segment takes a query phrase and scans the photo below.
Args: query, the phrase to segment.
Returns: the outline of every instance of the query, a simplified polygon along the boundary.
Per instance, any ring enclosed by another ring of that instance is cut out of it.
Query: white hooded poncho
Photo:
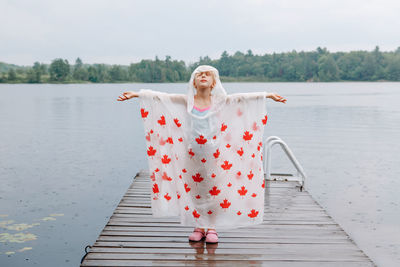
[[[262,141],[264,128],[267,122],[266,103],[267,92],[242,93],[227,95],[220,81],[218,71],[213,66],[201,65],[194,70],[189,81],[187,94],[171,94],[145,89],[139,91],[140,110],[144,125],[151,184],[151,196],[152,212],[154,217],[175,216],[180,215],[181,225],[205,228],[234,228],[262,223],[264,211],[264,194],[265,186],[262,159]],[[192,113],[196,91],[193,85],[195,74],[207,71],[213,71],[217,82],[211,92],[211,107],[203,117]]]

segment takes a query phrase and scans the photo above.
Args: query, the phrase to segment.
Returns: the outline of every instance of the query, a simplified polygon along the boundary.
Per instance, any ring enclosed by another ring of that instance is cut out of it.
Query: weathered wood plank
[[[317,243],[315,242],[324,243],[334,243],[347,242],[348,238],[337,236],[339,237],[327,237],[315,236],[311,237],[307,236],[284,236],[280,237],[272,236],[262,236],[258,237],[223,237],[224,242],[237,242],[248,243],[255,242],[260,243],[264,242],[277,243],[287,242],[296,243]],[[98,237],[97,241],[102,241],[125,242],[142,240],[143,241],[154,241],[158,240],[162,241],[181,242],[188,242],[187,236],[183,237],[183,236],[174,235],[166,236],[142,235],[138,234],[135,236],[112,236],[102,235]]]
[[[223,260],[238,261],[250,258],[253,260],[267,261],[268,260],[310,260],[311,253],[310,255],[293,254],[281,252],[277,254],[270,253],[266,254],[246,254],[246,255],[230,253],[226,254],[220,254],[208,253],[204,254],[192,253],[152,253],[90,253],[86,259],[119,259],[128,260],[132,259],[137,260],[155,260],[159,259],[170,260],[214,260],[219,261]],[[363,255],[357,255],[339,254],[341,255],[334,254],[318,255],[314,253],[313,260],[321,261],[325,260],[326,261],[361,261],[367,258]]]
[[[248,254],[242,251],[249,249],[277,249],[280,251],[284,251],[287,249],[291,250],[296,249],[306,249],[310,251],[325,250],[335,249],[337,250],[341,249],[345,249],[351,251],[360,251],[358,248],[348,242],[344,243],[336,243],[332,244],[328,243],[311,243],[306,245],[302,244],[294,243],[247,243],[245,248],[239,243],[227,243],[229,242],[221,243],[217,245],[219,253],[221,249],[230,250],[236,250],[235,253]],[[176,242],[166,245],[165,243],[155,242],[130,242],[128,246],[123,246],[122,248],[118,242],[111,242],[97,241],[91,251],[106,252],[104,251],[121,252],[128,252],[132,251],[134,252],[136,248],[148,248],[149,250],[154,249],[170,249],[172,248],[192,251],[194,247],[197,248],[193,243],[192,246],[188,246],[187,243],[181,242]],[[312,250],[309,248],[313,248]]]
[[[349,261],[340,261],[342,262],[334,261],[296,261],[290,260],[268,261],[246,260],[241,260],[240,262],[230,261],[201,260],[197,259],[191,261],[187,260],[179,261],[157,259],[159,260],[106,260],[102,259],[100,260],[85,260],[81,266],[99,266],[97,267],[110,266],[116,267],[123,266],[193,266],[220,266],[224,267],[241,266],[247,266],[251,267],[256,266],[292,267],[335,267],[339,266],[354,267],[363,267],[376,266],[372,263],[363,261],[359,262]]]

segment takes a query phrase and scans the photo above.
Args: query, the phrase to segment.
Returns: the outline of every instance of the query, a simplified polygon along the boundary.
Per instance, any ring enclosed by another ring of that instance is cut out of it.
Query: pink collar
[[[205,111],[209,109],[210,109],[211,106],[201,109],[195,106],[193,106],[193,108],[201,112]]]

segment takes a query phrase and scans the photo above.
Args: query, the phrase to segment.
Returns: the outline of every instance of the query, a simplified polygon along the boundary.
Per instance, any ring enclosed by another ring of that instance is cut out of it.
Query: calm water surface
[[[143,128],[137,99],[121,102],[115,101],[122,91],[144,88],[174,93],[186,93],[186,84],[153,84],[49,85],[4,85],[0,86],[0,266],[78,266],[86,245],[93,244],[138,171],[147,166]],[[343,228],[365,253],[371,257],[379,266],[400,266],[400,141],[400,83],[224,83],[228,93],[260,91],[276,92],[288,99],[286,104],[268,100],[269,118],[265,134],[279,136],[288,144],[307,173],[306,188],[312,195]],[[273,172],[295,172],[283,153],[275,148],[272,157]]]

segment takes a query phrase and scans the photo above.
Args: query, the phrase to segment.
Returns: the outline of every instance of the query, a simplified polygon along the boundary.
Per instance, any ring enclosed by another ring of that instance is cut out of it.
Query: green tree
[[[109,71],[109,74],[111,81],[126,81],[127,79],[127,75],[123,69],[122,70],[121,66],[115,65],[113,65]]]
[[[318,59],[318,76],[321,81],[334,81],[339,79],[339,70],[335,61],[331,55],[329,54],[325,54]]]
[[[73,79],[77,80],[86,81],[88,80],[88,73],[87,69],[83,67],[83,63],[81,59],[78,57],[75,62],[73,69],[73,73],[72,75]]]
[[[7,80],[10,81],[15,81],[17,79],[16,72],[14,69],[9,69],[8,71]]]
[[[388,80],[396,81],[400,81],[400,53],[396,53],[396,54],[388,59],[388,63],[386,71],[386,76]]]
[[[109,82],[110,80],[107,69],[105,64],[94,64],[94,65],[89,67],[88,70],[88,77],[89,81],[96,83],[100,83]]]
[[[346,53],[339,57],[337,64],[339,68],[339,75],[342,80],[359,80],[359,75],[356,70],[363,60],[361,54],[358,52],[348,52],[350,53]]]
[[[65,81],[68,76],[70,72],[70,66],[67,60],[64,60],[60,58],[52,61],[52,62],[49,69],[50,76],[50,80],[55,81]]]

